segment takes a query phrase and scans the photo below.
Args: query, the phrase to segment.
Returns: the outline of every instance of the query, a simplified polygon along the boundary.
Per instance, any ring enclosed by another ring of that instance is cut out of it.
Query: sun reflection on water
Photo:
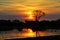
[[[20,36],[27,37],[36,37],[35,32],[32,31],[32,29],[22,29],[23,31],[22,30],[22,35]]]
[[[60,35],[53,32],[54,33],[51,32],[41,31],[34,31],[33,33],[33,30],[29,28],[28,29],[24,28],[23,27],[22,31],[19,31],[15,29],[16,30],[6,31],[7,32],[4,31],[0,33],[0,39],[6,39],[19,38],[26,38],[33,37],[37,37],[35,36],[39,37],[40,35],[40,37],[49,36],[58,35]],[[37,32],[37,36],[36,34],[36,32]]]

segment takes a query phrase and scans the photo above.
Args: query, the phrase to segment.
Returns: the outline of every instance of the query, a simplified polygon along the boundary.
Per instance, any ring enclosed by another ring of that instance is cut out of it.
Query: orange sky
[[[21,16],[26,16],[26,15],[29,15],[29,16],[32,19],[33,18],[32,16],[34,16],[32,15],[33,13],[32,14],[29,14],[29,12],[35,11],[34,10],[40,10],[46,13],[46,15],[53,15],[54,17],[56,17],[54,16],[55,14],[60,15],[60,0],[0,0],[0,15],[21,15]],[[27,13],[28,13],[28,14]],[[54,15],[53,15],[54,14]],[[51,17],[52,18],[52,17]],[[59,18],[59,17],[58,18]]]

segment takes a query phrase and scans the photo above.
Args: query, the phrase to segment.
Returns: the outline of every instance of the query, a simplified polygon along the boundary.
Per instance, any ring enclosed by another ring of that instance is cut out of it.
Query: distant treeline
[[[27,23],[22,22],[18,20],[12,20],[14,21],[8,20],[0,20],[0,31],[10,30],[15,29],[21,30],[23,28],[30,28],[34,30],[40,30],[53,29],[60,29],[60,19],[54,21],[50,21],[44,20],[39,22],[37,21],[24,21]]]

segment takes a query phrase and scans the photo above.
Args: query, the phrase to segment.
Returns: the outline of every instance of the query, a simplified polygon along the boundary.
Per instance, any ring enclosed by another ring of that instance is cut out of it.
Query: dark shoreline
[[[4,39],[7,40],[60,40],[60,35],[56,35],[58,36],[50,36],[40,37],[28,38],[21,38],[9,39]]]

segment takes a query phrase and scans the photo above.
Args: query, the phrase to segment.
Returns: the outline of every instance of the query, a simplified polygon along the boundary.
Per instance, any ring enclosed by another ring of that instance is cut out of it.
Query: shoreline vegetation
[[[20,31],[24,28],[29,28],[33,30],[34,31],[39,31],[49,29],[60,29],[60,19],[54,21],[53,20],[51,21],[45,20],[38,22],[40,21],[24,21],[27,23],[22,22],[18,20],[11,20],[13,21],[9,20],[0,20],[0,31],[6,31],[10,30],[17,29]]]

